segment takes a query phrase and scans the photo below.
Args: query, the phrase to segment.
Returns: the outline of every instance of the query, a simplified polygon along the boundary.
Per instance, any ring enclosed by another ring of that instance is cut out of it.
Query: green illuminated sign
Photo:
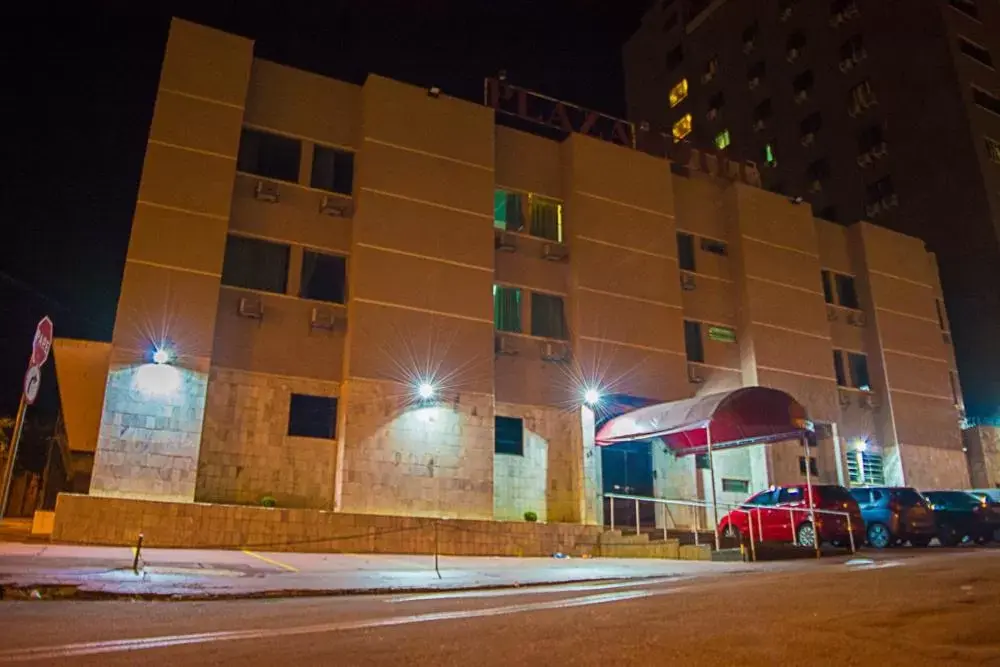
[[[715,341],[727,343],[732,343],[736,342],[736,335],[735,330],[729,327],[711,326],[708,330],[708,338]]]

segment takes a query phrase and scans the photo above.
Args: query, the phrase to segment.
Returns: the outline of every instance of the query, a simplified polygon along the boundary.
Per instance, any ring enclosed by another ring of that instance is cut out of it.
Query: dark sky
[[[53,317],[57,336],[103,340],[110,339],[139,177],[169,19],[175,15],[255,39],[257,56],[360,84],[369,71],[420,85],[438,85],[448,94],[481,101],[483,78],[505,68],[512,82],[613,115],[624,116],[624,94],[619,47],[637,26],[647,0],[464,0],[314,0],[310,2],[253,2],[249,1],[141,2],[78,3],[72,15],[34,2],[32,13],[6,8],[0,32],[0,126],[3,136],[0,154],[0,414],[14,413],[35,324],[44,313]],[[53,365],[49,361],[44,378],[41,412],[55,409]]]

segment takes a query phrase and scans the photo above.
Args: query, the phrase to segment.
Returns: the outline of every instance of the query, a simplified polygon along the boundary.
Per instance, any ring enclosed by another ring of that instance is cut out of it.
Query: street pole
[[[711,428],[709,424],[706,428],[707,451],[710,475],[711,495],[711,499],[713,511],[713,527],[715,546],[717,552],[720,547],[720,539],[718,527],[718,513],[716,487],[716,482],[713,456]]]
[[[808,438],[803,434],[801,443],[804,447],[805,453],[805,464],[807,487],[807,494],[810,519],[814,534],[813,540],[816,557],[820,558],[819,535],[819,530],[816,521],[812,490],[811,471],[812,453],[810,449]]]
[[[7,459],[0,488],[0,521],[5,515],[6,509],[14,474],[14,466],[27,408],[27,402],[23,391],[11,436]]]

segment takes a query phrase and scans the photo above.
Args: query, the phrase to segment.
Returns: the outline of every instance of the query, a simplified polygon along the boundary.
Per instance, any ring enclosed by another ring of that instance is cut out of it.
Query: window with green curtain
[[[567,334],[564,310],[564,302],[562,297],[543,293],[533,292],[531,304],[531,335],[563,340],[567,339]]]
[[[498,228],[513,231],[520,231],[524,228],[523,198],[521,194],[500,189],[496,189],[494,195],[494,226]]]
[[[521,289],[494,285],[493,289],[495,330],[517,333],[522,332],[521,315]]]
[[[562,204],[556,201],[536,196],[529,196],[530,225],[530,235],[562,243],[562,223],[561,214]]]

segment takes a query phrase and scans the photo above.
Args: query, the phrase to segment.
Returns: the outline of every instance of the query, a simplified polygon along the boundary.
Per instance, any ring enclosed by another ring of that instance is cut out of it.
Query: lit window
[[[675,142],[680,141],[689,135],[692,131],[692,118],[691,114],[686,114],[673,124],[672,132]]]
[[[999,142],[988,137],[984,137],[987,154],[990,160],[995,163],[1000,164],[1000,142]]]
[[[529,234],[533,236],[561,243],[563,239],[562,218],[562,206],[560,202],[529,193],[527,198],[528,204]]]
[[[720,150],[726,148],[730,145],[731,141],[730,134],[727,128],[715,136],[715,144]]]
[[[496,330],[517,333],[522,332],[521,317],[521,290],[517,288],[493,285],[495,324]]]
[[[765,161],[769,166],[773,167],[777,165],[777,161],[774,149],[773,144],[769,143],[764,146],[764,153]]]
[[[671,108],[675,107],[687,97],[688,93],[688,83],[685,77],[670,90],[669,97],[670,106]]]

